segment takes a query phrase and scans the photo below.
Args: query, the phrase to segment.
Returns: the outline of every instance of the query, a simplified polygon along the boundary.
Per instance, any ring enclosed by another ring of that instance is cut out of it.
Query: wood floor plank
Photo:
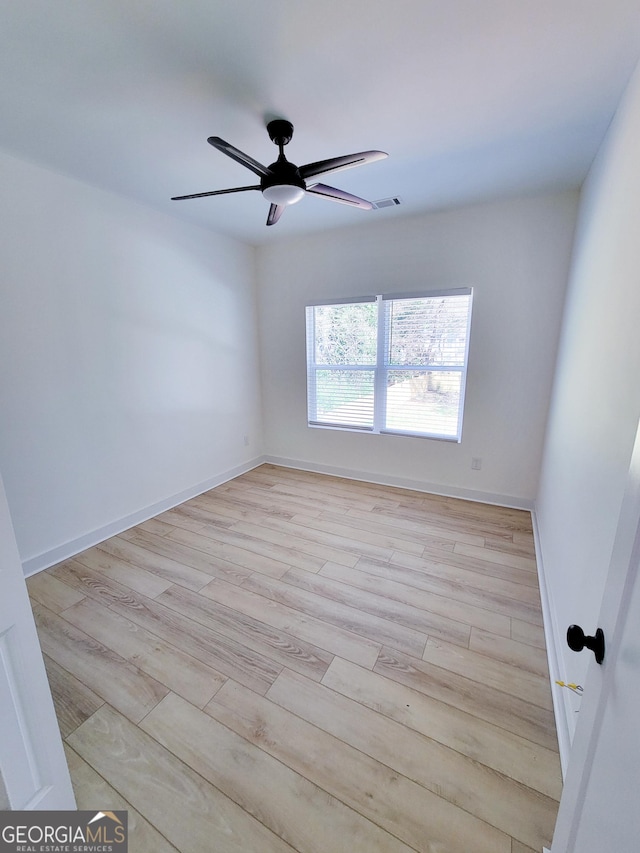
[[[382,527],[405,531],[413,536],[419,537],[418,541],[426,544],[435,539],[454,543],[458,541],[473,545],[484,546],[486,537],[457,531],[451,531],[444,527],[440,527],[425,520],[421,522],[406,518],[400,514],[394,514],[390,512],[385,515],[371,511],[366,511],[351,509],[346,512],[346,517],[378,525]]]
[[[216,491],[220,499],[233,506],[251,510],[263,516],[280,517],[284,520],[291,518],[302,510],[308,515],[312,517],[319,515],[320,511],[313,498],[304,499],[299,496],[290,496],[265,489],[255,488],[241,478],[218,488]]]
[[[290,565],[294,565],[309,571],[314,571],[318,565],[317,561],[323,564],[327,561],[334,561],[346,565],[354,565],[357,561],[357,556],[326,545],[317,544],[296,534],[297,527],[291,523],[289,532],[283,531],[287,524],[285,520],[279,519],[279,529],[275,529],[269,526],[269,519],[260,519],[257,523],[237,522],[231,529],[240,533],[261,538],[274,544],[286,543],[289,548],[295,548],[299,553],[299,559],[294,562],[289,560]],[[307,555],[314,557],[314,562],[307,562]]]
[[[99,549],[132,563],[161,577],[190,589],[198,590],[210,581],[210,576],[183,563],[160,555],[130,541],[124,540],[118,537],[114,537],[100,544]]]
[[[319,648],[370,669],[375,664],[382,645],[361,636],[325,622],[246,589],[233,586],[217,581],[213,581],[199,593],[246,615],[261,620],[267,624],[284,631]]]
[[[74,558],[63,562],[50,569],[51,575],[79,592],[85,597],[101,602],[107,606],[114,602],[131,600],[137,594],[133,589],[107,577],[101,570],[91,568]]]
[[[126,539],[130,539],[132,535],[132,528],[129,528],[121,532],[118,535],[122,538]]]
[[[226,546],[248,551],[261,557],[291,566],[303,567],[308,571],[318,571],[325,562],[325,558],[308,554],[302,554],[293,547],[287,544],[283,536],[275,543],[255,535],[255,530],[250,533],[244,532],[243,527],[247,529],[245,523],[239,523],[239,529],[236,525],[224,530],[217,527],[205,527],[197,534],[212,540],[220,546]]]
[[[367,501],[378,500],[393,507],[397,506],[396,494],[403,494],[403,490],[387,486],[379,486],[374,483],[310,471],[266,463],[249,472],[245,481],[264,488],[281,489],[294,486],[302,492],[310,494],[314,498],[334,499],[347,498],[354,502],[358,499]]]
[[[529,569],[518,568],[502,563],[460,553],[455,550],[449,554],[444,554],[439,550],[425,545],[422,560],[439,565],[448,565],[451,569],[478,575],[483,578],[488,578],[493,588],[497,588],[500,582],[506,582],[505,589],[512,589],[517,590],[518,585],[528,587],[530,595],[536,592],[538,587],[537,574]],[[523,597],[520,593],[517,598]]]
[[[469,645],[470,626],[453,619],[420,609],[409,604],[375,594],[326,577],[292,569],[283,576],[282,581],[302,589],[318,594],[331,601],[336,601],[424,634],[440,637],[463,646]]]
[[[325,487],[320,486],[316,487],[308,483],[301,485],[279,482],[270,487],[270,494],[277,495],[290,502],[298,502],[307,501],[317,508],[334,509],[338,507],[345,510],[354,507],[373,510],[378,502],[376,498],[351,491],[344,492],[339,489],[333,488],[330,483]],[[395,501],[385,502],[383,498],[383,504],[394,507],[398,505]]]
[[[112,609],[116,612],[219,672],[238,681],[259,693],[264,693],[282,669],[282,665],[222,634],[192,620],[154,600],[140,597],[113,605]]]
[[[236,564],[210,555],[168,538],[168,533],[162,536],[136,529],[136,532],[131,541],[153,553],[161,555],[182,563],[206,574],[211,578],[219,578],[230,583],[239,584],[251,574],[252,570],[243,568]],[[175,531],[172,527],[170,532]]]
[[[177,529],[166,537],[209,555],[235,564],[240,567],[272,577],[278,578],[288,570],[289,564],[235,545],[218,541],[203,535]]]
[[[284,519],[279,516],[262,516],[258,522],[261,534],[266,530],[269,538],[278,537],[285,537],[288,542],[293,543],[304,553],[313,554],[326,560],[331,560],[342,565],[355,566],[360,556],[352,550],[348,550],[335,545],[330,536],[292,522],[290,519]]]
[[[139,722],[168,692],[167,688],[118,655],[42,605],[36,604],[33,609],[42,650],[59,665],[85,684],[96,694],[113,705],[133,722]]]
[[[375,516],[372,512],[368,513],[354,510],[339,514],[334,511],[323,510],[317,518],[321,521],[340,524],[344,527],[352,528],[357,531],[363,531],[376,534],[394,550],[405,550],[409,553],[420,555],[426,546],[447,553],[453,552],[456,541],[451,535],[440,536],[437,532],[428,532],[423,526],[410,522],[404,525],[398,524],[402,519],[387,517],[381,521],[379,516]],[[480,536],[475,539],[481,540]]]
[[[508,617],[517,617],[534,624],[542,625],[542,614],[540,606],[526,602],[522,602],[501,593],[475,587],[448,576],[446,568],[437,569],[439,574],[432,574],[424,565],[419,569],[411,569],[404,566],[363,557],[356,565],[357,570],[398,582],[461,602],[477,606]]]
[[[276,516],[285,519],[291,518],[295,513],[294,508],[286,510],[277,505],[270,504],[259,508],[254,504],[250,505],[231,499],[229,495],[225,497],[217,488],[192,499],[192,503],[205,509],[210,508],[219,515],[225,516],[236,521],[246,521],[253,522],[265,516]]]
[[[349,852],[355,849],[374,853],[410,853],[410,848],[257,746],[175,695],[170,694],[143,722],[141,727],[180,759],[272,831],[301,853]]]
[[[459,554],[455,552],[443,559],[442,555],[425,548],[424,559],[400,552],[394,552],[389,561],[394,564],[429,572],[434,575],[442,574],[449,578],[482,590],[497,592],[523,602],[539,605],[539,597],[537,576],[529,571],[517,569]]]
[[[537,570],[537,566],[535,558],[530,556],[521,556],[499,550],[495,550],[486,546],[480,547],[463,543],[457,543],[454,547],[454,551],[459,554],[472,557],[476,557],[482,560],[525,570],[535,573]]]
[[[226,516],[222,516],[211,509],[202,507],[193,500],[190,500],[171,510],[174,518],[189,519],[199,523],[199,528],[196,532],[206,529],[228,529],[234,522]]]
[[[330,496],[332,500],[341,498],[349,502],[354,506],[361,501],[370,502],[397,510],[400,500],[407,498],[414,498],[423,494],[399,487],[393,487],[371,482],[321,473],[266,464],[250,473],[269,481],[273,488],[283,488],[285,484],[296,485],[299,489],[307,491],[316,498],[323,498]]]
[[[528,534],[520,534],[520,538],[516,540],[514,538],[517,534],[514,533],[509,537],[490,535],[485,536],[484,546],[493,550],[530,558],[535,559],[535,548],[533,536]]]
[[[129,850],[134,851],[149,851],[155,853],[177,853],[177,849],[163,836],[83,759],[69,745],[64,746],[78,810],[127,810]]]
[[[204,527],[218,527],[228,529],[238,521],[251,520],[247,510],[242,511],[238,508],[234,509],[227,504],[212,497],[207,498],[206,495],[193,498],[178,507],[178,511],[192,518],[203,522]],[[212,491],[209,495],[215,495]]]
[[[297,488],[300,492],[319,498],[336,498],[343,496],[352,500],[359,498],[372,500],[371,484],[362,481],[300,469],[273,465],[267,463],[249,472],[248,481],[265,488],[276,489]]]
[[[157,518],[161,523],[170,525],[170,526],[187,530],[193,532],[198,532],[206,527],[206,522],[192,518],[178,511],[174,508],[160,514]]]
[[[226,680],[225,676],[209,666],[114,611],[86,600],[65,611],[65,618],[81,630],[124,658],[155,679],[199,707],[203,707]]]
[[[466,521],[491,522],[498,523],[504,528],[513,526],[519,529],[531,530],[531,520],[530,513],[526,511],[502,506],[493,505],[452,497],[431,492],[410,490],[395,487],[388,490],[398,497],[398,508],[402,510],[409,508],[417,509],[428,512],[432,515],[443,514],[449,517]]]
[[[513,733],[553,750],[558,750],[553,715],[550,711],[531,704],[517,696],[512,696],[424,661],[419,661],[410,656],[386,647],[381,653],[373,671],[389,678]]]
[[[513,838],[512,845],[512,853],[537,853],[537,851],[521,843],[514,839]]]
[[[562,787],[562,780],[558,753],[481,719],[379,674],[368,670],[336,657],[323,677],[322,684],[413,730],[417,731],[555,800],[559,800]]]
[[[400,502],[398,509],[390,510],[383,507],[376,507],[373,511],[385,516],[394,515],[400,512],[407,518],[420,522],[428,518],[430,522],[444,527],[449,530],[484,536],[491,535],[512,537],[516,532],[525,530],[527,522],[516,519],[500,518],[493,512],[490,518],[480,518],[476,510],[461,510],[453,500],[447,504],[424,499],[418,503],[405,500]]]
[[[157,517],[148,520],[131,529],[132,533],[138,533],[142,531],[151,533],[159,536],[163,536],[172,531],[175,526],[168,523],[164,522]]]
[[[535,543],[533,533],[530,531],[526,532],[522,532],[514,531],[513,536],[513,542],[516,544],[528,546],[531,550],[532,556],[535,551]]]
[[[301,514],[294,517],[290,522],[302,528],[314,530],[329,536],[347,550],[351,550],[361,554],[367,554],[379,559],[383,558],[388,559],[394,551],[400,551],[420,558],[424,550],[424,546],[411,543],[405,543],[395,537],[382,536],[355,528],[335,521],[326,521],[321,518],[312,518]],[[403,543],[406,547],[398,548]]]
[[[328,562],[320,572],[320,576],[326,577],[381,596],[418,607],[424,610],[453,620],[457,622],[491,631],[498,636],[510,637],[511,621],[509,617],[462,602],[457,602],[449,598],[412,587],[402,583],[355,569],[351,569]]]
[[[265,696],[270,700],[415,782],[483,821],[527,843],[539,846],[550,843],[555,822],[557,803],[493,770],[436,741],[414,731],[356,702],[289,670],[283,670]]]
[[[43,658],[54,704],[58,723],[63,738],[65,738],[87,719],[104,703],[103,699],[81,681],[58,664],[55,660],[44,654]]]
[[[526,531],[531,534],[532,528],[531,512],[524,510],[439,495],[432,493],[419,493],[421,497],[420,503],[423,508],[436,515],[440,511],[450,518],[496,526],[500,527],[500,532]],[[406,501],[417,503],[415,497],[407,497]]]
[[[181,853],[246,853],[251,850],[269,853],[294,853],[292,848],[143,731],[108,706],[104,706],[69,737],[70,746],[147,820],[151,822]]]
[[[152,598],[156,596],[172,585],[172,581],[141,568],[129,561],[123,560],[101,549],[96,547],[77,555],[75,561],[90,568],[97,569],[104,576],[145,595]],[[130,536],[129,541],[134,539]]]
[[[333,549],[341,554],[351,555],[351,559],[347,563],[342,556],[336,562],[352,565],[363,553],[379,559],[389,559],[394,550],[377,545],[359,541],[353,536],[340,534],[333,529],[333,525],[329,524],[309,515],[302,515],[298,506],[298,514],[290,520],[275,518],[262,519],[262,525],[289,535],[298,537],[320,546]],[[346,533],[351,532],[346,528]]]
[[[334,511],[323,510],[318,519],[328,522],[336,522],[348,527],[386,537],[393,550],[404,550],[419,555],[419,549],[428,546],[444,553],[452,553],[457,539],[446,530],[431,528],[390,514],[382,517],[378,514],[353,509],[341,514]],[[473,544],[483,545],[485,540],[481,537],[469,537]],[[458,535],[464,539],[463,534]]]
[[[292,608],[317,617],[326,622],[380,643],[388,643],[391,647],[400,649],[411,655],[421,657],[426,643],[427,635],[364,612],[358,609],[337,602],[277,580],[254,575],[243,583],[243,587]]]
[[[439,508],[435,511],[422,505],[418,506],[404,503],[396,509],[391,510],[384,507],[376,507],[372,510],[373,514],[386,520],[393,519],[399,515],[405,519],[419,524],[426,523],[434,525],[447,531],[451,534],[461,534],[483,538],[487,536],[502,536],[511,539],[513,534],[513,530],[507,530],[498,522],[492,524],[473,518],[460,518],[444,509]]]
[[[60,613],[72,605],[84,599],[84,594],[66,584],[49,572],[41,572],[28,578],[26,582],[29,595],[32,599],[42,604],[55,612]]]
[[[469,648],[492,658],[497,661],[502,661],[508,664],[539,675],[548,683],[549,677],[548,663],[545,650],[516,640],[496,635],[492,633],[472,626]]]
[[[229,608],[213,599],[194,594],[175,586],[158,598],[158,602],[181,614],[194,622],[224,634],[225,638],[231,639],[284,666],[289,667],[315,680],[321,679],[334,655],[256,619]]]
[[[509,853],[511,840],[507,836],[361,752],[263,698],[230,681],[218,693],[205,709],[217,720],[243,736],[421,853],[432,853],[433,849],[447,853],[467,853],[472,849],[477,853]]]
[[[478,652],[460,647],[429,636],[423,655],[423,660],[441,668],[510,695],[515,695],[536,706],[552,711],[553,707],[550,687],[548,679],[524,669],[498,661]]]
[[[516,641],[534,646],[542,650],[546,649],[544,630],[542,626],[513,618],[512,617],[511,637]]]
[[[373,545],[378,548],[403,551],[418,556],[422,555],[426,543],[400,531],[394,531],[379,524],[363,522],[352,518],[347,514],[324,510],[319,517],[310,519],[308,523],[304,521],[305,516],[298,516],[291,519],[295,523],[304,523],[306,527],[312,521],[314,529],[323,530],[354,538],[358,541]],[[435,537],[426,541],[433,547],[448,552],[454,550],[448,540],[439,541]]]

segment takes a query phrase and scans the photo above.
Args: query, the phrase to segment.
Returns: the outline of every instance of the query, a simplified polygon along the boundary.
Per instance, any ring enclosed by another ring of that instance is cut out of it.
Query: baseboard
[[[546,578],[544,561],[535,509],[532,513],[533,528],[544,629],[554,711],[563,779],[566,775],[571,747],[570,722],[573,712],[570,702],[569,692],[556,684],[556,680],[565,680],[560,663],[562,659],[559,649],[563,647],[564,638],[558,628]]]
[[[375,474],[371,472],[326,465],[268,455],[262,458],[264,462],[284,467],[317,473],[321,473],[374,484],[403,488],[433,494],[506,507],[531,511],[533,507],[533,500],[506,495],[454,487],[406,478]]]
[[[264,457],[260,456],[197,484],[185,490],[94,530],[54,548],[26,560],[22,563],[24,575],[28,577],[73,556],[186,501],[257,467],[265,461]]]

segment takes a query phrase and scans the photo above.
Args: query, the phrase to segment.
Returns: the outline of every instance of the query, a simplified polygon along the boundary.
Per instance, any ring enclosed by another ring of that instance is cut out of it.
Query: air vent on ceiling
[[[400,197],[389,197],[372,202],[374,209],[380,209],[400,205],[401,201]]]

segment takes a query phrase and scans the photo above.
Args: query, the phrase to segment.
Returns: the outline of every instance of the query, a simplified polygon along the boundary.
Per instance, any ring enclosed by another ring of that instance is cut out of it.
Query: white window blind
[[[393,295],[307,307],[308,420],[310,425],[443,438],[459,441],[461,437],[472,300],[471,289],[417,295],[399,296]]]

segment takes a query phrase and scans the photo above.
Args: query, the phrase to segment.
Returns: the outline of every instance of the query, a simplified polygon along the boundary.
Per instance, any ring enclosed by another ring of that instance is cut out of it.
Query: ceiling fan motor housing
[[[260,182],[260,188],[263,192],[270,187],[280,184],[286,184],[289,186],[298,187],[302,190],[306,190],[307,186],[298,169],[298,167],[288,161],[282,153],[276,161],[269,166],[269,174],[264,176]]]

